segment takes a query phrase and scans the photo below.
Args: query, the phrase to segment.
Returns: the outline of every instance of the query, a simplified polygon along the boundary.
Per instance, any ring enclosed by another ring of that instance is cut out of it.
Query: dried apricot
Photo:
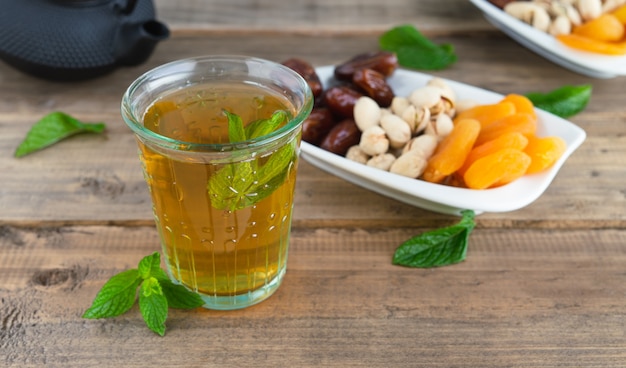
[[[626,54],[626,42],[607,42],[595,40],[587,37],[573,34],[563,34],[555,36],[558,40],[567,46],[581,50],[608,55],[622,55]]]
[[[553,136],[549,137],[530,137],[527,145],[524,150],[525,153],[529,155],[532,161],[527,170],[528,174],[539,172],[545,170],[551,166],[562,156],[566,149],[566,143],[560,137]]]
[[[494,104],[486,104],[478,105],[457,114],[454,120],[455,123],[463,119],[474,119],[479,121],[482,127],[484,127],[506,116],[514,114],[517,111],[514,103],[510,101],[501,101]]]
[[[468,188],[473,189],[483,189],[503,185],[512,181],[524,175],[531,162],[531,158],[525,153],[519,150],[511,148],[506,148],[476,160],[469,168],[463,177],[464,181]]]
[[[611,14],[615,16],[623,25],[626,25],[626,5],[623,5],[619,7],[611,12]]]
[[[532,115],[536,117],[536,113],[535,111],[533,102],[527,97],[523,95],[515,94],[508,94],[503,98],[502,102],[511,102],[514,104],[516,113],[527,113]]]
[[[525,113],[515,113],[517,114],[510,115],[500,119],[483,128],[475,142],[476,145],[480,145],[496,138],[503,134],[511,132],[518,132],[525,136],[529,136],[535,134],[537,126],[537,120],[533,115]]]
[[[605,13],[594,19],[588,21],[580,25],[573,28],[572,33],[575,35],[586,37],[599,41],[608,42],[616,42],[621,40],[624,36],[624,26],[616,16],[609,13]]]
[[[435,183],[440,183],[447,177],[457,171],[463,164],[466,158],[473,146],[481,128],[480,123],[474,119],[462,119],[457,122],[448,136],[445,137],[438,146],[435,152],[428,161],[426,168],[422,176],[424,180]]]
[[[462,167],[457,172],[462,176],[475,161],[481,158],[506,148],[511,148],[519,150],[524,150],[524,149],[528,143],[528,138],[519,132],[509,132],[501,135],[496,138],[474,147],[468,155]]]

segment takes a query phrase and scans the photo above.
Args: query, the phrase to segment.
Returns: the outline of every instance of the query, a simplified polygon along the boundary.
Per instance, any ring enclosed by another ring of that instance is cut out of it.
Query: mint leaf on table
[[[102,288],[98,293],[91,306],[84,312],[83,317],[89,319],[108,318],[118,316],[126,312],[134,305],[137,298],[137,291],[139,287],[139,305],[140,311],[148,328],[162,336],[165,332],[165,323],[169,308],[176,308],[191,309],[201,307],[204,303],[199,295],[191,292],[181,285],[173,284],[167,277],[165,273],[160,267],[160,254],[156,252],[143,258],[136,269],[130,269],[114,275]]]
[[[560,117],[565,118],[575,115],[584,110],[590,99],[592,91],[592,85],[586,85],[572,86],[567,85],[547,93],[537,93],[537,92],[525,94],[533,103],[535,107],[544,110]]]
[[[139,308],[146,324],[150,329],[162,336],[165,334],[165,320],[167,319],[168,307],[168,302],[161,288],[159,281],[155,277],[150,277],[142,282],[139,298]]]
[[[385,32],[379,39],[379,47],[383,50],[390,51],[396,53],[399,65],[409,68],[427,70],[439,70],[447,67],[457,61],[457,57],[451,44],[443,44],[439,45],[432,42],[420,32],[413,25],[402,25]]]
[[[86,132],[95,133],[101,133],[105,128],[105,123],[84,123],[62,112],[54,112],[45,116],[40,120],[34,124],[14,153],[15,157],[21,157],[54,144],[61,140],[73,135]]]
[[[106,282],[97,295],[90,308],[86,310],[83,316],[85,318],[105,318],[114,317],[122,314],[129,310],[134,304],[136,296],[136,291],[142,280],[137,269],[130,269],[114,276]]]
[[[295,150],[291,143],[276,150],[263,165],[259,166],[256,160],[227,164],[216,172],[209,180],[207,187],[213,206],[218,209],[235,211],[252,205],[267,197],[284,182],[295,154]],[[269,133],[279,127],[287,117],[287,113],[278,111],[269,118],[256,121],[244,128],[242,120],[238,115],[225,111],[229,124],[229,137],[237,137],[239,141],[249,140]]]
[[[465,260],[468,244],[469,236],[475,225],[474,219],[475,215],[473,211],[465,209],[462,213],[462,218],[460,222],[454,225],[423,233],[408,240],[399,246],[396,250],[393,257],[392,263],[396,265],[419,268],[439,267],[454,264]]]

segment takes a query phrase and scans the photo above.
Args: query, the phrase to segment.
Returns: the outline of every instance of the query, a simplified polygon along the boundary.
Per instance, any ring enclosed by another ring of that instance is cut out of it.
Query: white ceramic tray
[[[613,56],[581,51],[565,46],[552,36],[529,25],[509,15],[486,0],[470,0],[476,7],[482,11],[487,21],[516,41],[529,49],[551,61],[575,72],[595,78],[611,78],[626,75],[626,56]]]
[[[505,186],[484,190],[474,190],[435,184],[394,174],[351,161],[302,141],[301,155],[304,159],[315,166],[352,183],[381,194],[418,207],[436,212],[458,215],[462,209],[471,209],[477,213],[488,212],[504,212],[516,210],[528,205],[538,198],[550,184],[566,160],[580,145],[586,137],[585,131],[568,121],[541,110],[536,110],[539,118],[538,136],[558,136],[564,139],[567,144],[567,150],[557,163],[544,172],[525,176]],[[417,72],[399,69],[388,80],[397,96],[405,96],[415,89],[424,85],[432,76]],[[453,88],[459,99],[470,99],[483,103],[496,103],[504,96],[489,91],[452,81],[446,81]],[[317,68],[318,75],[326,86],[331,82],[333,73],[333,66]]]

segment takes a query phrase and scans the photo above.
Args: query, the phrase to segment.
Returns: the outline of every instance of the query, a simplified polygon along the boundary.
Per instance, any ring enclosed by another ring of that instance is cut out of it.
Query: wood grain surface
[[[252,367],[625,367],[626,356],[626,118],[624,78],[593,79],[570,72],[525,49],[494,29],[465,1],[430,1],[348,2],[306,1],[282,2],[260,1],[174,1],[157,1],[160,17],[173,26],[173,37],[159,45],[147,63],[89,81],[68,84],[37,80],[0,63],[0,367],[149,367]],[[151,212],[150,200],[140,169],[134,138],[119,115],[120,98],[126,87],[142,72],[173,59],[209,54],[247,54],[278,61],[297,55],[318,66],[338,63],[358,53],[377,49],[377,35],[389,25],[404,22],[423,24],[433,41],[453,43],[460,60],[450,68],[432,74],[502,93],[546,91],[565,85],[592,84],[593,96],[585,111],[569,119],[587,131],[587,139],[565,164],[548,190],[532,205],[510,213],[486,213],[478,216],[465,263],[434,269],[412,269],[391,265],[391,254],[401,242],[422,231],[454,223],[457,218],[421,210],[357,187],[300,161],[287,276],[276,294],[261,304],[239,311],[169,311],[166,336],[160,338],[146,328],[137,308],[112,320],[84,320],[81,316],[105,281],[160,247]],[[106,135],[78,135],[40,152],[16,160],[12,153],[33,123],[55,109],[66,112],[82,120],[107,122]]]

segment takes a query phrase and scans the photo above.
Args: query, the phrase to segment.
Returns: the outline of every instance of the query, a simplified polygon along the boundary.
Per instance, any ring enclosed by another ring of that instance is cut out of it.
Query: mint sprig
[[[21,157],[52,145],[70,136],[80,133],[101,133],[105,128],[105,123],[84,123],[63,112],[52,112],[41,119],[32,126],[24,139],[17,148],[14,154],[15,157]]]
[[[204,304],[199,295],[191,292],[181,285],[172,283],[160,266],[160,254],[156,252],[140,260],[137,268],[124,271],[113,276],[106,282],[96,296],[91,306],[83,313],[83,318],[93,319],[117,317],[131,309],[137,298],[137,291],[139,287],[139,309],[148,328],[162,336],[165,334],[165,323],[168,313],[168,308],[191,309],[199,307]]]
[[[532,92],[525,95],[533,102],[535,107],[544,110],[560,117],[565,118],[578,114],[585,109],[591,97],[592,89],[590,84],[575,86],[568,85],[558,88],[547,93]]]
[[[434,43],[426,37],[412,25],[402,25],[389,30],[379,37],[379,47],[383,50],[390,51],[396,53],[399,65],[409,68],[425,70],[439,70],[447,67],[457,61],[457,57],[451,44],[443,44],[439,45]]]
[[[474,219],[475,215],[473,211],[465,209],[462,213],[462,218],[460,222],[454,225],[423,233],[408,240],[399,246],[396,250],[393,257],[392,263],[396,265],[419,268],[439,267],[453,264],[461,262],[466,258],[469,236],[475,225]]]
[[[289,143],[272,154],[263,165],[259,165],[258,160],[244,161],[225,165],[210,178],[207,187],[212,204],[216,209],[233,211],[248,207],[267,197],[277,189],[285,180],[296,152],[293,144]],[[283,124],[288,118],[287,112],[279,110],[269,118],[255,121],[244,127],[242,120],[238,115],[227,111],[224,112],[228,119],[229,127],[229,137],[233,143],[257,138],[270,133]]]

